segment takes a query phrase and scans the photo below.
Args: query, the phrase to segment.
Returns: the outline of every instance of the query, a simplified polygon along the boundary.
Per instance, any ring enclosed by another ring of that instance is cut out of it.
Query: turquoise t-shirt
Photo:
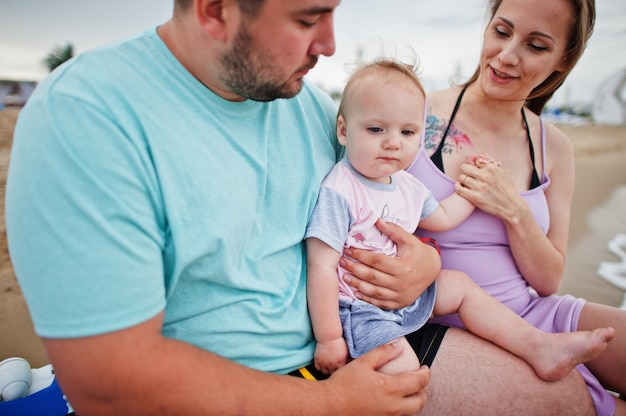
[[[13,264],[39,336],[54,338],[81,337],[109,332],[135,325],[165,311],[163,335],[185,341],[260,370],[286,372],[312,361],[314,343],[306,306],[304,246],[302,240],[322,179],[336,161],[340,150],[334,135],[335,105],[327,95],[309,84],[292,100],[229,102],[218,97],[187,72],[171,54],[152,28],[136,37],[80,55],[53,73],[40,85],[18,117],[6,195],[7,230]]]

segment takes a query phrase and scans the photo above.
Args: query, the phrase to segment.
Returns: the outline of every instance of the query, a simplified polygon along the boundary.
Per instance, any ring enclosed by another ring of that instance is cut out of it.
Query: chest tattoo
[[[426,121],[426,131],[425,144],[427,152],[430,154],[438,147],[445,132],[448,124],[446,120],[447,119],[439,118],[431,114],[429,114]],[[444,145],[442,149],[442,153],[451,154],[459,151],[467,147],[472,147],[473,145],[469,136],[457,129],[453,123],[448,131]]]

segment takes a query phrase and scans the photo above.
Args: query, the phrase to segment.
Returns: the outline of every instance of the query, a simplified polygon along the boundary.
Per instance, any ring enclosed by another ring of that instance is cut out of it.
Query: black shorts
[[[428,323],[417,331],[406,336],[405,337],[414,350],[421,364],[431,366],[446,332],[449,327],[437,324],[432,324]],[[312,380],[321,380],[329,377],[315,369],[312,363],[307,366],[291,372],[289,375]]]

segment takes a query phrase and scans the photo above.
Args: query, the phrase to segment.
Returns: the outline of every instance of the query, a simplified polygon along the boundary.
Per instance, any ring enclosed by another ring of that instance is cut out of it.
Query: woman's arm
[[[514,185],[507,169],[491,163],[462,164],[461,172],[470,176],[472,180],[466,180],[464,187],[457,186],[457,193],[473,202],[480,209],[501,219],[504,223],[511,249],[517,265],[527,282],[541,295],[551,295],[559,289],[565,265],[569,226],[570,210],[574,181],[574,170],[573,149],[566,136],[555,128],[549,125],[547,156],[552,156],[552,162],[547,164],[547,172],[551,179],[551,184],[545,192],[550,215],[550,226],[547,236],[540,228],[525,200],[520,196],[519,191]]]
[[[340,264],[351,274],[344,275],[344,280],[357,289],[357,296],[366,301],[384,309],[397,309],[412,304],[437,277],[441,268],[441,262],[436,249],[430,245],[420,242],[414,235],[409,233],[396,224],[378,220],[376,226],[382,232],[388,235],[397,245],[397,257],[374,253],[364,250],[354,249],[346,250]]]

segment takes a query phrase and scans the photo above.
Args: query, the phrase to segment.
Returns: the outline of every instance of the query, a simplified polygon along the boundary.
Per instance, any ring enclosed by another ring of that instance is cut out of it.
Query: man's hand
[[[389,343],[340,368],[328,380],[315,382],[293,377],[262,372],[248,368],[196,347],[161,335],[163,313],[145,322],[130,328],[97,336],[73,339],[48,339],[44,340],[59,382],[77,414],[108,416],[123,414],[195,415],[204,414],[265,414],[354,415],[413,414],[423,408],[426,398],[423,388],[430,381],[430,371],[426,368],[393,376],[387,376],[375,370],[400,355],[401,349]]]
[[[349,272],[343,277],[347,283],[357,289],[357,297],[367,302],[388,310],[401,308],[412,304],[437,277],[441,268],[441,261],[435,248],[421,242],[413,235],[407,232],[398,225],[379,220],[375,223],[379,230],[389,236],[397,244],[397,257],[392,257],[359,249],[346,249],[340,263],[342,267]]]
[[[413,415],[422,410],[425,405],[427,398],[424,388],[430,382],[430,371],[426,365],[417,370],[391,376],[382,374],[376,370],[399,355],[401,349],[396,347],[393,343],[389,343],[373,350],[346,365],[334,373],[329,380],[319,383],[328,383],[329,388],[341,394],[340,400],[351,405],[348,414],[361,415],[376,415],[389,414],[393,409],[393,414],[402,415]]]

